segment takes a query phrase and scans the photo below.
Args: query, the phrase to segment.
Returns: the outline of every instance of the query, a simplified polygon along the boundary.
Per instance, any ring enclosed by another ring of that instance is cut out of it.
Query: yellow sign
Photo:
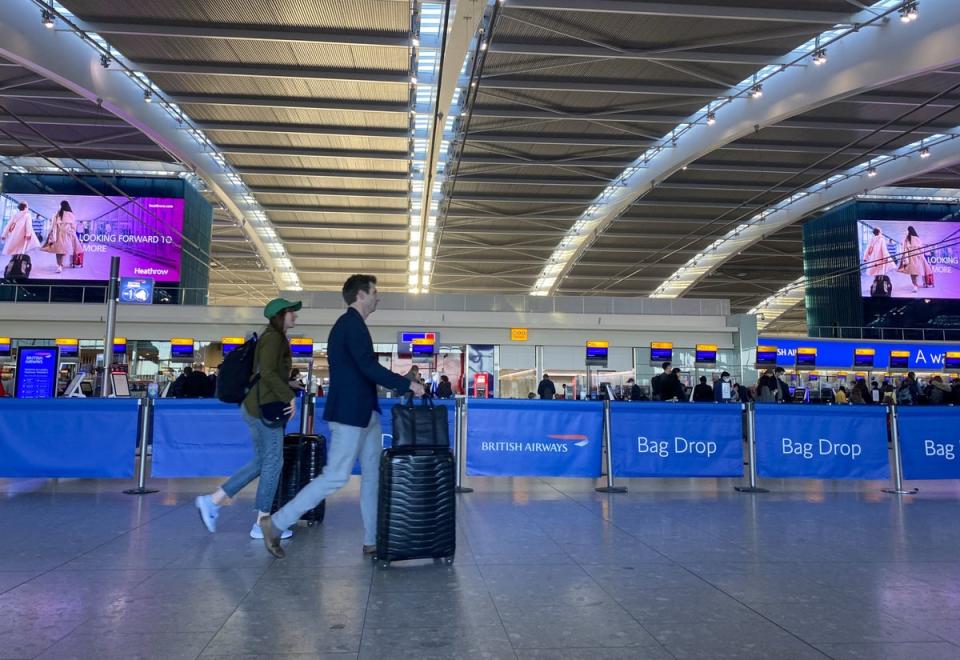
[[[511,341],[528,341],[529,336],[529,332],[528,328],[510,328],[510,335]]]
[[[856,372],[855,375],[856,378],[861,379],[859,378],[865,379],[868,373],[864,372]]]
[[[701,344],[696,344],[696,351],[713,352],[717,352],[717,345]]]
[[[947,352],[946,353],[946,357],[951,358],[960,358],[960,352],[953,351],[949,351]]]
[[[56,338],[55,342],[57,346],[78,346],[78,339],[72,338]]]
[[[122,337],[114,337],[114,345],[123,345],[125,346],[127,342],[127,339]]]
[[[184,345],[188,345],[192,347],[194,343],[194,338],[171,338],[170,342],[172,346],[173,345],[178,345],[182,346]]]
[[[778,349],[774,346],[757,346],[757,352],[764,353],[777,353]]]
[[[0,344],[10,344],[12,340],[8,337],[0,337]]]
[[[816,356],[817,352],[817,348],[813,347],[797,347],[797,354],[812,355]]]
[[[672,342],[650,342],[650,349],[672,349],[673,345]]]
[[[871,348],[855,348],[855,355],[870,356],[874,356],[876,353],[875,349]]]
[[[296,337],[290,339],[290,345],[313,345],[313,339],[311,338]]]
[[[904,357],[909,358],[910,356],[910,352],[908,351],[904,351],[894,350],[889,353],[893,357]]]
[[[592,340],[585,343],[588,348],[609,348],[609,342],[601,340]]]
[[[224,344],[242,345],[244,343],[244,339],[241,337],[221,337],[221,343]]]

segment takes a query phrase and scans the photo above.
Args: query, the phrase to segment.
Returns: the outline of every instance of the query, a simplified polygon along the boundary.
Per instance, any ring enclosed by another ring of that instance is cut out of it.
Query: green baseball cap
[[[268,319],[283,311],[291,310],[294,311],[299,311],[302,307],[302,301],[290,301],[283,298],[275,298],[266,304],[263,314]]]

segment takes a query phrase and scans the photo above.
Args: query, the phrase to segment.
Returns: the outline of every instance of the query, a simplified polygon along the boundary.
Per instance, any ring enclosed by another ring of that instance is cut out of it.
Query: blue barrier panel
[[[960,479],[960,412],[960,408],[932,406],[922,406],[918,407],[904,406],[898,408],[897,412],[903,474],[904,479],[918,480],[927,479]]]
[[[473,476],[518,476],[599,477],[602,449],[602,402],[489,399],[471,399],[467,407],[467,424],[466,457],[467,474]]]
[[[890,477],[885,406],[812,406],[785,404],[756,404],[756,446],[758,475],[764,477],[832,479],[887,479]]]
[[[0,399],[0,477],[84,478],[129,478],[133,475],[139,404],[136,399]]]
[[[392,446],[392,407],[403,404],[404,400],[400,398],[379,399],[380,408],[382,412],[381,419],[382,447],[386,449]],[[435,406],[444,406],[447,410],[449,440],[452,446],[455,439],[455,400],[444,400],[435,401]],[[323,414],[322,399],[318,399],[316,405],[319,422],[315,423],[315,432],[323,434],[329,441],[331,437],[328,424],[321,419]],[[359,460],[353,466],[352,474],[357,475],[361,474]],[[419,400],[414,405],[421,405]],[[317,425],[322,423],[322,427]],[[316,430],[321,428],[324,430]]]
[[[229,476],[251,459],[253,451],[249,428],[243,419],[238,405],[223,403],[216,399],[156,399],[154,408],[152,476],[164,478],[177,477]],[[289,433],[299,428],[299,411],[285,427]]]
[[[626,477],[739,477],[743,475],[743,437],[742,426],[743,412],[740,405],[722,404],[629,403],[625,402],[611,402],[611,440],[614,475]]]

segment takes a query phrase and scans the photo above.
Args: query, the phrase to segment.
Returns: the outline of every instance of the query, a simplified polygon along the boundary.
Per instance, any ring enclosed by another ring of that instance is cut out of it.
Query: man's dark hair
[[[706,376],[701,376],[699,380],[701,384],[706,384]]]
[[[370,287],[377,284],[377,279],[374,275],[354,274],[347,279],[343,285],[342,290],[342,294],[345,301],[348,305],[353,304],[357,299],[360,290],[370,294]]]
[[[665,370],[670,368],[671,366],[671,362],[667,361],[666,361],[662,363],[661,367]]]
[[[785,370],[781,367],[776,367],[774,371],[774,373],[778,375],[781,374],[785,373]]]
[[[549,375],[546,373],[544,373],[542,377],[543,380],[547,380],[549,379]]]

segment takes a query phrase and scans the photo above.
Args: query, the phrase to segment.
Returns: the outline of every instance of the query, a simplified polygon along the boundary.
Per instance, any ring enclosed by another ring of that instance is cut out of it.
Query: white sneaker
[[[58,266],[56,270],[57,275],[58,274],[62,273],[62,266]]]
[[[195,504],[199,511],[200,516],[203,523],[210,533],[216,532],[216,521],[220,507],[214,504],[210,495],[198,496],[195,500]]]
[[[255,522],[252,527],[249,534],[251,539],[264,540],[263,532],[258,523]],[[291,538],[293,535],[293,531],[289,529],[283,531],[281,535],[281,540],[285,540]]]

